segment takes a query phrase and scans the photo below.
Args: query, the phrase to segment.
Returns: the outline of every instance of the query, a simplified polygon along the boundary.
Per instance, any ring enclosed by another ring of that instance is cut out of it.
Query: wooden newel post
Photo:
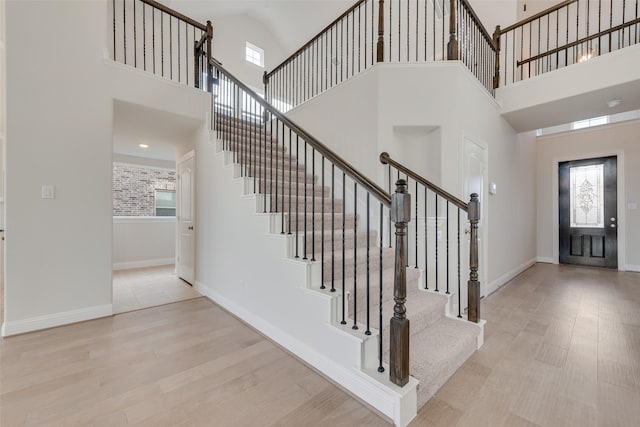
[[[468,320],[473,322],[478,323],[480,319],[480,285],[478,273],[478,225],[480,218],[480,204],[478,194],[472,193],[470,201],[468,205],[468,216],[470,223],[470,275],[468,283]]]
[[[447,46],[447,60],[459,60],[459,48],[457,38],[457,34],[456,13],[455,15],[456,7],[456,0],[450,0],[450,14],[449,31],[450,39]]]
[[[379,0],[379,5],[378,28],[377,53],[377,62],[384,62],[384,0]]]
[[[211,21],[207,21],[207,56],[206,54],[207,62],[207,74],[208,78],[207,87],[208,92],[213,93],[213,86],[214,82],[212,62],[212,47],[213,29]]]
[[[411,196],[407,192],[407,182],[401,179],[396,182],[396,192],[392,195],[391,214],[391,219],[395,224],[396,231],[394,289],[394,314],[390,322],[390,381],[399,386],[404,386],[409,381],[409,351],[410,323],[406,316],[406,280],[407,224],[410,220],[411,202]]]
[[[493,41],[496,48],[495,70],[493,84],[493,88],[496,89],[499,87],[500,81],[500,51],[501,47],[500,43],[501,29],[499,25],[497,25],[494,32],[493,37]]]

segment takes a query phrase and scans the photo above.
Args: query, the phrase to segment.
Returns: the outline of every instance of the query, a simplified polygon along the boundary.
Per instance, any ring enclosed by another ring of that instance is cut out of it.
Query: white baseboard
[[[415,409],[410,419],[401,419],[401,408],[405,395],[389,389],[385,389],[378,383],[361,372],[357,372],[355,368],[351,370],[341,366],[312,348],[261,318],[250,312],[235,302],[223,296],[196,280],[195,289],[214,302],[249,324],[260,332],[292,353],[319,371],[375,408],[399,426],[406,426],[415,415]],[[412,382],[413,388],[418,384]]]
[[[167,265],[175,264],[175,258],[166,258],[164,259],[157,259],[137,261],[121,262],[117,263],[113,263],[112,270],[123,270],[141,268],[153,267]]]
[[[538,256],[536,259],[536,262],[543,263],[554,264],[554,259],[551,257],[542,257]]]
[[[636,265],[626,264],[626,271],[636,272],[640,272],[640,265]]]
[[[533,258],[508,272],[504,274],[495,280],[489,283],[485,291],[485,297],[494,292],[521,273],[532,266],[537,262],[537,258]]]
[[[2,326],[2,336],[5,337],[69,324],[105,317],[113,315],[113,309],[112,304],[106,304],[47,315],[34,317],[22,320],[4,322]]]

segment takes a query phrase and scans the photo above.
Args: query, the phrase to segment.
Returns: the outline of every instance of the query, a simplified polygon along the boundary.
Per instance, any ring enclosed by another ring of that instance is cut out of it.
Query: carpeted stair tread
[[[418,388],[418,409],[424,405],[437,391],[477,349],[477,339],[480,332],[480,327],[470,322],[445,317],[429,327],[411,334],[410,358],[411,362],[411,374],[421,382]]]

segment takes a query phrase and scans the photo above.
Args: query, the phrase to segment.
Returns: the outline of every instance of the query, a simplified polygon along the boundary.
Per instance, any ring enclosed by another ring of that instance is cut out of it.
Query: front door
[[[194,228],[195,224],[194,211],[194,199],[195,159],[192,157],[185,160],[178,165],[178,227],[179,229],[177,273],[180,278],[192,285],[195,281],[195,237]]]
[[[559,263],[612,268],[618,268],[617,253],[617,156],[565,162],[559,164]]]

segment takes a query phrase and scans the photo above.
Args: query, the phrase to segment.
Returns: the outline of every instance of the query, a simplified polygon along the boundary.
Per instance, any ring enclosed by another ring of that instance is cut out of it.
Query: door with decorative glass
[[[563,263],[612,268],[618,268],[617,253],[617,156],[559,163],[559,262]]]

